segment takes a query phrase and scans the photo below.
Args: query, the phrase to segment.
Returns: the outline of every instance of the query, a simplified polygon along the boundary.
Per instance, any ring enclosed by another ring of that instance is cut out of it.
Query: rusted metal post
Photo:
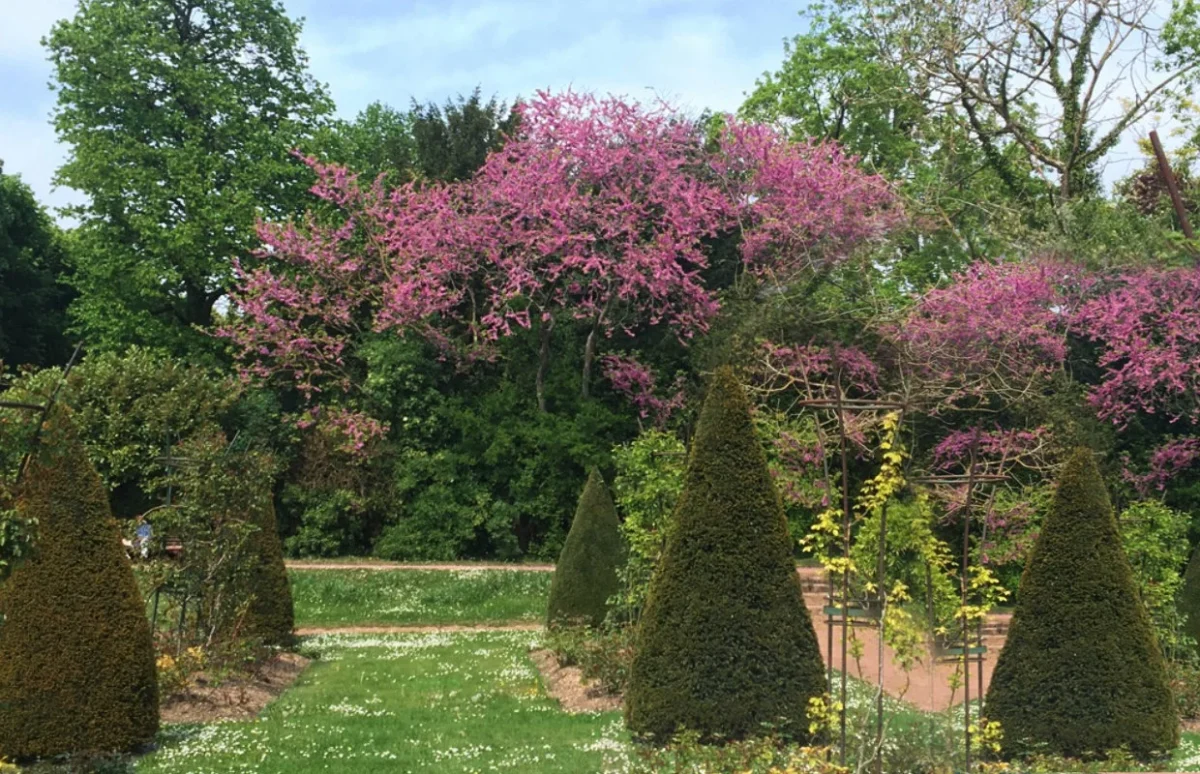
[[[1186,237],[1190,240],[1194,240],[1195,238],[1178,186],[1177,181],[1156,131],[1150,131],[1150,138],[1157,161],[1160,173],[1167,187],[1176,214],[1180,222],[1181,229]]]
[[[961,589],[962,623],[964,706],[965,771],[971,771],[971,734],[970,723],[971,719],[970,698],[970,629],[967,611],[969,584],[969,543],[970,533],[971,499],[975,481],[975,443],[971,448],[965,500],[963,506],[963,532]]]
[[[840,745],[839,762],[844,768],[846,761],[848,642],[849,614],[849,572],[843,567],[842,577],[841,610],[842,629],[841,642],[840,719]],[[848,558],[850,554],[852,520],[850,506],[848,450],[848,435],[846,431],[842,402],[842,391],[839,370],[836,397],[836,411],[840,436],[843,504],[843,526],[844,532],[843,555]]]

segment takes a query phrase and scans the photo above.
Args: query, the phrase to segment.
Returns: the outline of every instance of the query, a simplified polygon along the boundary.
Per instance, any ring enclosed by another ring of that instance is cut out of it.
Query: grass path
[[[535,772],[539,774],[571,774],[627,771],[631,748],[618,713],[568,716],[544,693],[539,676],[526,655],[537,636],[518,632],[492,633],[316,637],[307,644],[321,655],[297,683],[254,722],[172,727],[164,732],[162,749],[138,762],[137,772],[308,774],[320,772],[461,774],[465,772]]]

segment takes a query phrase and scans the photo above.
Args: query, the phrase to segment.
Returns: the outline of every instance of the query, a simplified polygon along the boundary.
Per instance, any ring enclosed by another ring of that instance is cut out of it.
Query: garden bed
[[[571,713],[616,711],[622,708],[623,696],[605,690],[592,681],[585,679],[579,666],[561,666],[555,653],[547,648],[530,651],[530,658],[537,667],[541,674],[546,693],[558,702],[563,711]]]
[[[208,723],[221,720],[244,720],[257,717],[264,708],[294,683],[309,665],[310,659],[294,653],[283,652],[245,674],[230,677],[213,683],[203,674],[196,676],[194,684],[186,690],[168,697],[161,706],[161,720],[165,723]]]

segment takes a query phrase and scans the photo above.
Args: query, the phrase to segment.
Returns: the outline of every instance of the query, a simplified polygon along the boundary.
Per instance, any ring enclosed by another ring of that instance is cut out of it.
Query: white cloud
[[[382,19],[346,21],[344,25],[310,25],[304,42],[312,57],[314,75],[328,83],[343,113],[352,114],[375,98],[403,105],[411,95],[420,100],[437,99],[479,86],[506,99],[542,88],[573,88],[621,93],[649,99],[653,92],[688,109],[735,109],[759,73],[779,63],[783,47],[775,40],[763,41],[761,31],[751,31],[756,45],[749,54],[737,45],[734,20],[698,3],[659,2],[653,15],[645,3],[591,3],[497,3],[442,9],[432,17],[423,9]],[[794,11],[779,12],[781,19],[792,20]]]

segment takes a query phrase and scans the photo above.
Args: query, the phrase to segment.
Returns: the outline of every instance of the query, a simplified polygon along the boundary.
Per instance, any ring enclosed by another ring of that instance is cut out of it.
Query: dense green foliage
[[[593,468],[584,487],[561,553],[558,560],[550,589],[547,618],[548,625],[586,624],[595,627],[603,623],[607,614],[609,601],[619,590],[618,569],[624,565],[626,553],[614,504],[600,472]]]
[[[307,57],[298,44],[300,28],[275,0],[152,0],[86,0],[73,18],[58,22],[45,40],[54,68],[58,105],[53,120],[60,139],[70,150],[57,182],[83,192],[89,202],[70,211],[81,223],[75,231],[72,283],[80,294],[70,312],[92,348],[119,349],[133,342],[193,356],[214,349],[212,340],[195,329],[212,325],[215,304],[225,293],[234,260],[247,260],[258,245],[254,229],[258,217],[285,217],[300,211],[310,175],[289,153],[307,140],[332,106],[322,87],[307,74]]]
[[[66,272],[64,238],[46,212],[36,201],[31,190],[17,176],[4,174],[0,159],[0,361],[13,365],[50,365],[64,363],[70,354],[66,331],[66,309],[72,294],[63,282]]]
[[[807,735],[807,700],[825,693],[825,675],[814,629],[801,592],[785,517],[754,428],[746,395],[731,369],[723,368],[713,377],[692,444],[684,486],[660,568],[654,576],[639,628],[626,707],[627,724],[634,733],[665,741],[685,727],[706,737],[738,738],[759,733],[767,723],[788,734]]]
[[[1192,646],[1200,652],[1200,548],[1193,550],[1187,565],[1178,601],[1178,611],[1183,621],[1183,632],[1193,640]]]
[[[1179,725],[1163,659],[1145,609],[1141,603],[1106,491],[1091,452],[1081,447],[1070,458],[1058,479],[1058,487],[1023,576],[1009,635],[999,657],[986,699],[987,716],[1002,725],[1004,752],[1009,757],[1038,750],[1078,757],[1095,756],[1123,747],[1142,759],[1167,753],[1179,743]]]
[[[1183,625],[1176,602],[1184,584],[1184,567],[1188,564],[1187,515],[1154,501],[1134,502],[1120,513],[1118,520],[1124,550],[1129,560],[1139,595],[1150,617],[1160,649],[1169,660],[1191,651],[1191,644],[1182,641]]]
[[[153,643],[142,600],[102,486],[64,409],[54,411],[20,491],[17,509],[37,523],[38,536],[35,555],[19,565],[0,591],[0,753],[7,758],[46,757],[75,752],[131,751],[151,741],[158,728],[158,698]]]
[[[628,559],[619,572],[621,579],[621,595],[610,615],[623,622],[635,622],[645,602],[651,577],[659,562],[673,523],[671,517],[682,490],[687,460],[686,448],[674,435],[658,430],[646,430],[630,443],[614,448],[613,455],[617,471],[613,485],[616,502],[623,517],[621,531],[629,548]]]
[[[246,636],[277,644],[291,640],[292,604],[273,519],[272,484],[277,467],[269,454],[232,443],[219,428],[209,425],[172,447],[168,470],[153,483],[170,498],[144,516],[152,528],[151,557],[142,568],[159,585],[188,600],[188,616],[178,622],[176,635],[186,644],[225,645]],[[176,559],[163,553],[168,540],[177,540],[183,549]]]

